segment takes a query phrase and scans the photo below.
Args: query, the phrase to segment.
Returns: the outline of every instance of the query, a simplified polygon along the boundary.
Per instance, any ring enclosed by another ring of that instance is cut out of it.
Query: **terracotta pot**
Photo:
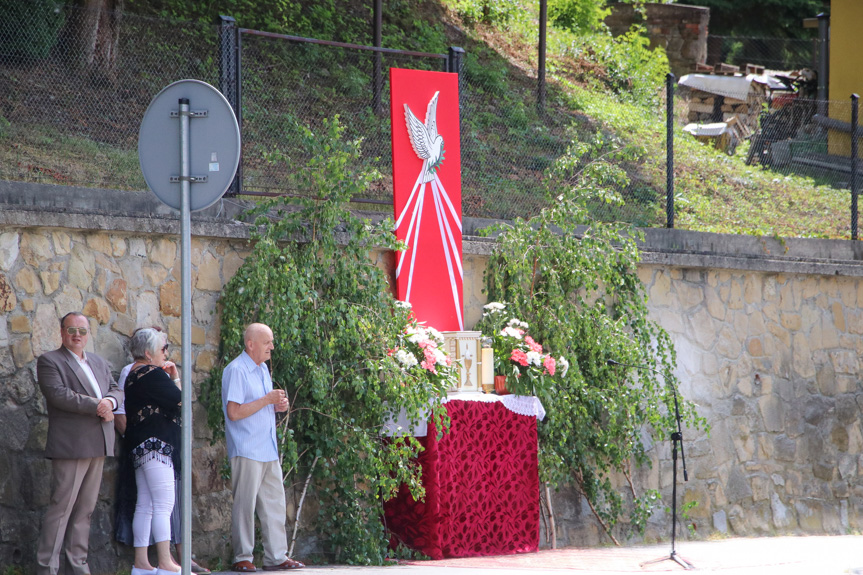
[[[494,382],[495,392],[499,395],[506,395],[510,393],[506,387],[506,375],[496,375],[494,378]]]

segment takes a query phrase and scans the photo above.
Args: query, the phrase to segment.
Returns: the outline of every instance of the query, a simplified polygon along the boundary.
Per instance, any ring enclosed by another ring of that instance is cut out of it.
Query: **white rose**
[[[526,355],[528,362],[533,365],[540,366],[542,365],[542,355],[538,352],[533,351],[529,351]]]
[[[411,353],[403,349],[399,349],[395,355],[396,360],[403,365],[404,365],[406,369],[409,369],[417,364],[418,362],[415,356]]]

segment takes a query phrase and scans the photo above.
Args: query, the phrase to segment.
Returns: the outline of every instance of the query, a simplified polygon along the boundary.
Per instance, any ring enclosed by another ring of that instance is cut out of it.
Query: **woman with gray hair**
[[[127,464],[133,466],[137,495],[132,525],[135,553],[132,575],[164,575],[180,571],[180,567],[172,558],[170,552],[170,518],[175,502],[175,481],[180,471],[180,405],[181,399],[179,375],[175,364],[167,360],[168,346],[165,333],[146,327],[135,332],[130,341],[130,352],[135,360],[126,379],[125,388],[126,394],[125,405],[127,424],[124,444]],[[151,534],[157,551],[158,568],[154,568],[149,561],[148,550]]]

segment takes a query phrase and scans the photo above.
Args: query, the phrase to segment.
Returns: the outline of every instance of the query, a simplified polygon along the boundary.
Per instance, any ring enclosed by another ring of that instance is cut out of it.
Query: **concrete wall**
[[[698,538],[713,534],[838,533],[861,528],[863,521],[863,433],[859,414],[863,401],[863,246],[858,242],[819,240],[777,240],[657,229],[647,231],[639,273],[648,290],[651,314],[671,335],[677,347],[682,396],[695,402],[712,427],[711,435],[684,431],[690,482],[678,484],[681,500],[698,502],[685,522],[696,525]],[[180,339],[178,222],[174,213],[147,194],[0,182],[0,471],[0,566],[17,565],[33,571],[36,537],[49,496],[50,464],[41,456],[47,428],[44,400],[35,383],[35,356],[60,345],[56,319],[67,311],[83,309],[91,319],[92,349],[112,362],[115,373],[128,361],[123,346],[136,326],[157,323],[166,327],[176,352]],[[216,307],[221,286],[235,273],[249,248],[244,227],[234,220],[241,206],[233,200],[225,200],[194,217],[192,241],[194,396],[217,355],[219,323]],[[221,471],[226,452],[222,442],[211,443],[202,408],[194,404],[194,551],[200,559],[228,559],[230,495]],[[112,528],[115,463],[109,460],[91,535],[92,573],[112,573],[130,566],[131,550],[113,543]],[[606,543],[586,504],[566,489],[554,498],[561,546]],[[486,222],[466,220],[464,248],[466,324],[472,326],[481,314],[483,270],[492,241],[475,237],[475,230]],[[671,470],[669,445],[653,446],[655,466],[636,475],[636,485],[660,490],[669,505]],[[651,518],[646,540],[669,537],[670,517],[663,510]],[[299,556],[303,556],[314,542],[309,536],[300,539]],[[376,254],[380,266],[391,267],[392,257]],[[289,518],[294,516],[293,498],[289,497]]]
[[[634,22],[643,23],[646,28],[651,48],[660,46],[666,50],[671,70],[678,77],[691,71],[696,63],[705,63],[707,56],[707,43],[709,16],[709,8],[676,4],[646,3],[644,16],[636,12],[631,4],[621,2],[611,3],[611,13],[604,21],[615,36],[626,33]]]

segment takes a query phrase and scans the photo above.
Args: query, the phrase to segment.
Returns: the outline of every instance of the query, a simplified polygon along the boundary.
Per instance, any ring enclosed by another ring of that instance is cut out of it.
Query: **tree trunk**
[[[124,0],[82,0],[80,5],[81,13],[75,32],[81,51],[81,65],[89,71],[91,80],[95,83],[107,82],[112,83],[116,80],[116,70],[122,14]]]

